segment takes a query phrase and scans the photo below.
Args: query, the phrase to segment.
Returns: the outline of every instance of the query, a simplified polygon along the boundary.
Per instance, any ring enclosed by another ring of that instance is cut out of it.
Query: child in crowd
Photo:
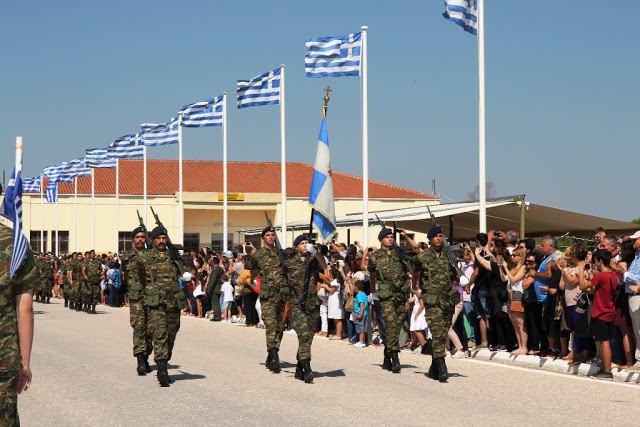
[[[228,276],[223,274],[221,277],[221,281],[223,282],[221,289],[223,296],[223,305],[221,309],[222,313],[222,322],[228,323],[232,323],[231,311],[231,307],[234,300],[234,291],[233,287],[228,280]]]
[[[368,301],[367,296],[364,291],[364,283],[360,280],[355,281],[355,297],[354,312],[356,316],[354,323],[356,332],[359,337],[359,342],[353,345],[358,348],[366,347],[365,334],[368,316],[367,305]]]

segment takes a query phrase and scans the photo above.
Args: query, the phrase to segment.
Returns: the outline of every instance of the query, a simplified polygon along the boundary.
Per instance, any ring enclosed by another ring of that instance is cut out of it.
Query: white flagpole
[[[115,231],[116,243],[115,248],[115,252],[118,253],[119,251],[119,158],[116,158],[116,175],[115,179],[116,191],[116,207],[115,226],[116,230]]]
[[[363,247],[368,247],[368,160],[368,92],[367,87],[368,83],[367,78],[367,36],[368,26],[361,26],[362,33],[361,40],[362,41],[361,64],[362,86],[362,111],[363,115],[362,119],[363,169]]]
[[[487,229],[486,218],[486,186],[485,153],[485,72],[484,49],[484,17],[483,0],[477,0],[478,18],[478,60],[479,82],[479,231],[485,233]]]
[[[73,251],[76,252],[77,250],[77,198],[78,190],[77,192],[78,184],[78,177],[74,177],[74,236]]]
[[[59,193],[57,199],[56,197],[55,208],[55,229],[56,243],[55,247],[56,248],[52,247],[52,251],[54,251],[56,257],[57,256],[59,255],[59,226],[58,217],[59,205],[58,201],[59,197]]]
[[[222,124],[223,140],[223,246],[223,251],[227,251],[228,247],[227,245],[228,221],[227,182],[227,113],[226,115],[227,108],[226,103],[227,97],[227,93],[223,91],[223,120]]]
[[[179,236],[177,241],[181,244],[183,244],[184,228],[184,216],[183,193],[183,152],[182,129],[182,118],[183,116],[181,112],[179,115],[178,132],[179,163],[179,225],[178,230]]]
[[[91,201],[92,205],[91,212],[91,249],[95,249],[95,168],[91,168]]]
[[[41,233],[40,236],[40,252],[44,254],[44,235],[43,214],[43,209],[44,203],[43,205],[44,195],[44,174],[41,173],[40,189],[41,197],[41,219],[40,229]]]
[[[145,227],[148,223],[147,216],[147,158],[147,149],[146,145],[143,145],[143,193],[144,207],[144,211],[143,218],[144,216]]]
[[[281,224],[281,240],[283,245],[287,246],[287,215],[286,206],[287,202],[286,185],[286,153],[285,146],[286,148],[285,133],[285,72],[284,65],[281,65],[280,100],[280,114],[281,118],[280,122],[281,138],[281,214],[282,219]]]

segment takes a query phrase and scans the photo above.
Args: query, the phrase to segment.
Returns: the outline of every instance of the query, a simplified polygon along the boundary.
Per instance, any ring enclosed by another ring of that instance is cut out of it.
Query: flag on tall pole
[[[22,170],[22,152],[23,146],[22,141],[22,137],[16,137],[16,144],[15,167],[7,186],[2,204],[0,207],[0,215],[13,222],[13,227],[12,250],[9,273],[9,277],[12,278],[21,265],[27,254],[29,245],[27,238],[24,235],[22,229],[22,180],[21,176]]]
[[[141,140],[140,133],[126,135],[118,138],[111,144],[107,148],[108,155],[113,158],[138,158],[143,157],[143,147]]]
[[[307,52],[305,56],[305,69],[307,77],[328,77],[351,76],[361,76],[362,33],[354,33],[345,36],[329,37],[310,38],[305,41]]]
[[[446,19],[458,25],[468,32],[477,36],[478,34],[478,9],[476,0],[445,0],[445,11],[443,15]]]
[[[314,211],[312,222],[319,231],[324,241],[329,241],[336,231],[336,227],[334,197],[331,172],[329,143],[325,117],[323,117],[317,145],[317,150],[309,197],[309,203],[313,207]]]
[[[27,178],[22,178],[22,187],[23,191],[28,192],[40,193],[41,180],[41,177],[37,176],[39,177]]]
[[[161,146],[178,143],[178,137],[179,117],[177,116],[169,120],[158,124],[146,123],[141,125],[142,133],[142,141],[145,146]]]
[[[57,181],[52,180],[50,179],[46,188],[45,192],[45,196],[48,203],[53,203],[57,202],[58,196]]]
[[[107,148],[95,148],[93,149],[87,149],[86,154],[84,158],[84,163],[86,167],[95,168],[116,168],[116,159],[110,156]]]

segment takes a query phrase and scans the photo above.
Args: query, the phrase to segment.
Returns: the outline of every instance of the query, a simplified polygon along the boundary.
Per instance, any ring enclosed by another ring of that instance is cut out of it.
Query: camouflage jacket
[[[281,268],[280,259],[275,248],[271,249],[265,246],[263,246],[252,254],[246,263],[245,268],[252,270],[258,270],[261,281],[260,296],[262,301],[279,293],[280,289],[284,284],[284,280],[282,274],[278,277],[274,277],[274,272]]]
[[[69,282],[67,273],[72,270],[71,269],[70,262],[66,262],[61,266],[61,270],[62,280],[63,284],[68,284]]]
[[[444,253],[436,251],[430,247],[414,258],[413,261],[416,271],[420,271],[421,275],[423,291],[423,298],[426,307],[438,305],[443,308],[451,308],[459,302],[459,294],[457,290],[452,289],[451,274],[451,267],[447,257]]]
[[[140,269],[141,271],[139,260],[141,260],[144,264],[145,256],[145,249],[140,251],[133,249],[123,255],[122,262],[123,263],[122,268],[126,273],[129,298],[133,301],[138,301],[142,294],[143,286],[140,280],[139,275]]]
[[[82,267],[85,268],[85,273],[87,277],[89,282],[94,283],[100,281],[100,273],[102,270],[102,263],[97,259],[87,258],[83,263]]]
[[[409,288],[406,284],[406,274],[403,268],[403,265],[396,251],[393,248],[388,250],[382,249],[377,250],[370,255],[368,267],[370,273],[376,273],[375,280],[377,287],[376,296],[383,300],[393,298],[406,300],[409,296]]]
[[[179,285],[179,270],[175,263],[170,259],[168,250],[162,252],[155,248],[145,252],[143,256],[137,257],[138,268],[144,268],[146,273],[144,286],[146,290],[145,303],[152,308],[164,305],[169,309],[174,308],[182,308],[184,303],[184,295]]]
[[[52,261],[44,259],[38,261],[37,266],[38,267],[41,278],[49,280],[53,280],[54,276],[53,271],[53,266]]]
[[[0,223],[0,372],[13,374],[23,368],[18,341],[16,305],[16,296],[32,290],[38,283],[40,278],[31,249],[28,249],[27,256],[11,280],[9,276],[12,248],[12,229]]]
[[[74,260],[73,262],[72,260],[70,267],[72,272],[73,284],[74,286],[78,286],[81,281],[84,281],[84,276],[83,278],[82,272],[83,262],[77,261],[79,260]]]
[[[288,284],[294,288],[295,292],[292,292],[290,296],[294,298],[294,302],[298,303],[296,296],[302,298],[305,278],[306,257],[311,256],[309,268],[309,282],[307,298],[307,307],[320,305],[320,301],[317,295],[317,289],[316,285],[318,281],[318,275],[320,271],[318,260],[310,253],[302,257],[297,251],[293,256],[285,260],[285,271]]]

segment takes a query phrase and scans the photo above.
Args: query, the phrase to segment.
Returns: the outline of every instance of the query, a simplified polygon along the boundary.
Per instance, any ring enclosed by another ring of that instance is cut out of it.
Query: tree
[[[488,199],[496,197],[496,187],[494,181],[486,181],[486,198]],[[479,184],[476,184],[475,188],[474,188],[473,192],[468,193],[467,197],[468,201],[479,201]]]
[[[635,224],[640,224],[640,218],[638,218],[631,221],[631,222]]]

